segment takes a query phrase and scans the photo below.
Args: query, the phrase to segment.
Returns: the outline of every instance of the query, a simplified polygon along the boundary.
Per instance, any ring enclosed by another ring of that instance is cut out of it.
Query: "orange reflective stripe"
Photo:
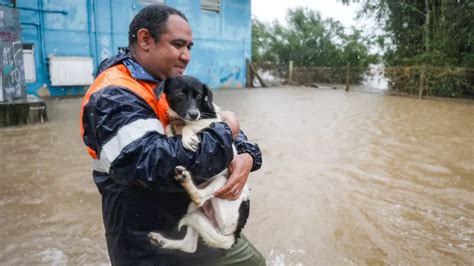
[[[124,65],[120,64],[108,69],[101,73],[95,80],[86,93],[83,99],[80,112],[80,129],[81,137],[84,137],[83,116],[84,109],[93,93],[110,86],[117,86],[126,88],[130,90],[147,102],[148,104],[153,110],[156,116],[165,128],[168,124],[168,118],[167,113],[169,106],[164,93],[162,94],[159,99],[157,99],[153,89],[158,85],[154,82],[151,82],[136,80],[132,77],[128,69]],[[90,155],[96,159],[98,154],[91,148],[87,147]]]
[[[98,159],[96,152],[96,151],[91,148],[87,146],[85,147],[87,147],[87,151],[92,158],[97,159]]]

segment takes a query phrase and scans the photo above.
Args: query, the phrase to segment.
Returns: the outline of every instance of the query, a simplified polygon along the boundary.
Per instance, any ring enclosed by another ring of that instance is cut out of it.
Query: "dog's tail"
[[[233,234],[229,235],[224,235],[217,231],[217,230],[212,224],[206,216],[199,212],[195,212],[190,214],[183,217],[179,223],[179,230],[183,226],[188,226],[194,228],[199,234],[207,245],[211,247],[219,248],[228,249],[233,245],[236,239]]]

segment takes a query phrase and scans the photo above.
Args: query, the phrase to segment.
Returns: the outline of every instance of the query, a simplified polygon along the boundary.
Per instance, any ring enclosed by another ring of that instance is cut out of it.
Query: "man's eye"
[[[180,43],[178,42],[170,42],[170,43],[173,47],[178,48],[180,47]]]

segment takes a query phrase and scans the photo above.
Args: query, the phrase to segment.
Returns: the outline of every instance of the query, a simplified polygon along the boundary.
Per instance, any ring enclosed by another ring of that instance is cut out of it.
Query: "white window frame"
[[[218,13],[222,12],[221,11],[221,0],[201,0],[201,9],[203,10],[210,11]]]
[[[49,56],[49,67],[51,86],[77,86],[88,85],[92,84],[93,80],[93,57],[64,56]]]

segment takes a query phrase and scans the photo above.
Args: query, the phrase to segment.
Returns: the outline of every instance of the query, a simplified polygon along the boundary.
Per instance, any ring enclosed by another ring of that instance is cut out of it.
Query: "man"
[[[215,265],[223,264],[246,265],[264,265],[265,261],[261,254],[243,237],[229,251],[207,248],[201,242],[195,254],[187,254],[177,251],[160,249],[152,245],[147,238],[148,231],[157,231],[171,238],[182,238],[186,230],[177,231],[178,220],[185,214],[190,200],[182,188],[173,178],[175,166],[182,165],[191,171],[201,182],[229,167],[232,173],[226,185],[217,192],[216,196],[228,199],[235,199],[239,196],[251,170],[258,170],[262,163],[260,150],[256,144],[251,144],[239,129],[236,117],[230,112],[223,113],[224,122],[216,123],[199,133],[201,143],[197,152],[190,152],[184,149],[179,138],[169,138],[164,135],[164,128],[168,122],[166,113],[168,105],[159,85],[162,80],[182,74],[190,60],[190,50],[193,44],[191,30],[186,18],[181,12],[163,5],[151,5],[140,11],[129,25],[129,49],[101,63],[96,79],[87,92],[83,100],[81,112],[81,133],[89,153],[93,159],[93,176],[102,198],[102,206],[108,251],[113,265]],[[239,154],[233,156],[232,143],[236,146]]]

